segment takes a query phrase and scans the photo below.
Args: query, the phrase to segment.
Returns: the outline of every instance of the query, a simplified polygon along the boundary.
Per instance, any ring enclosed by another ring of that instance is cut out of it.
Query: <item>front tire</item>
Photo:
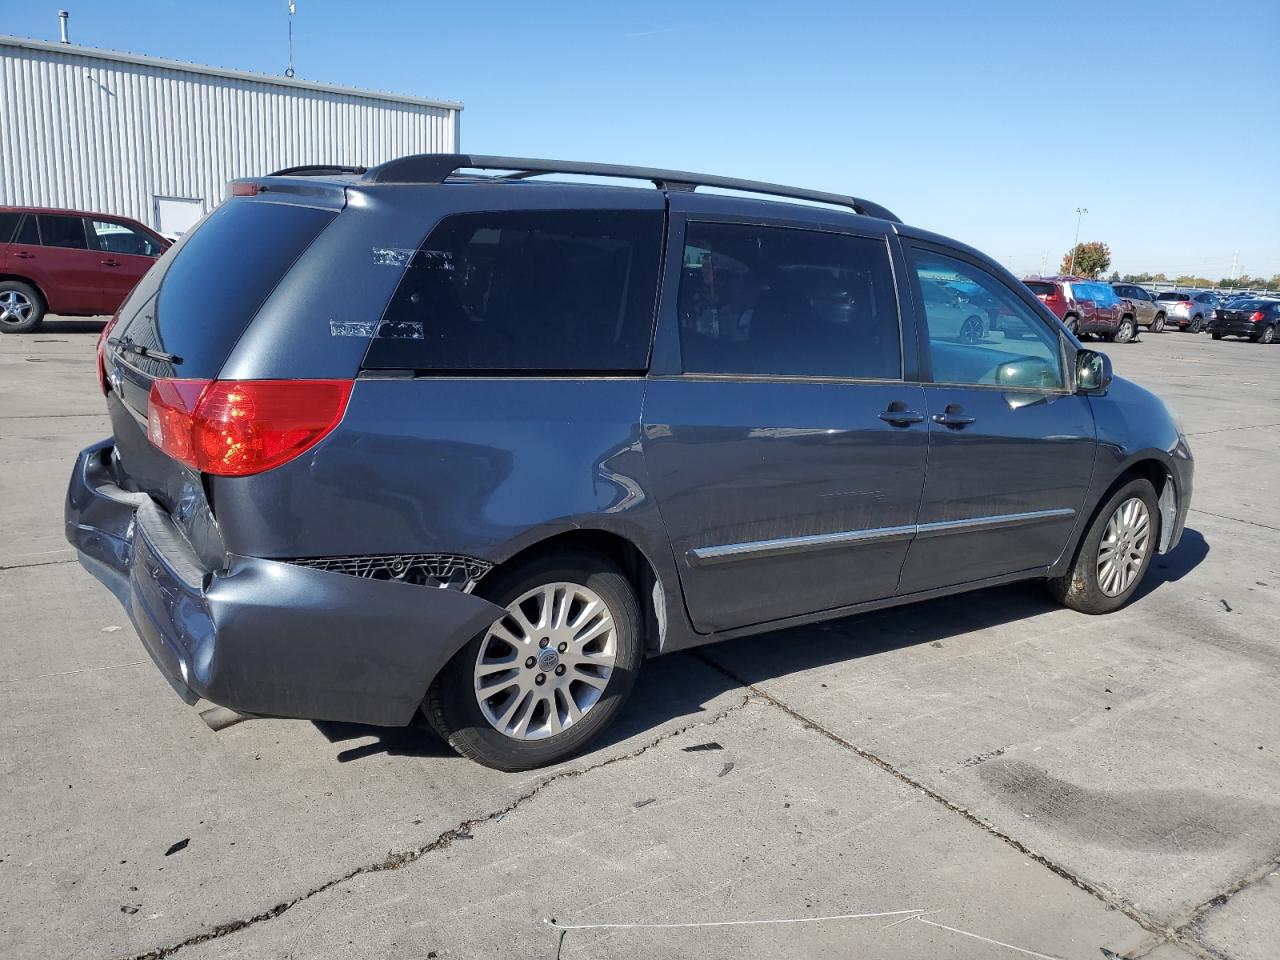
[[[1137,590],[1149,566],[1158,541],[1160,520],[1155,490],[1147,479],[1134,479],[1116,490],[1097,512],[1089,529],[1079,547],[1071,567],[1064,576],[1048,580],[1049,591],[1058,602],[1072,609],[1089,614],[1100,614],[1112,612],[1124,606]]]
[[[1223,334],[1219,332],[1212,332],[1211,334],[1212,340],[1219,341],[1223,338]]]
[[[42,323],[45,313],[44,301],[36,290],[26,283],[15,280],[0,281],[0,333],[27,333],[36,330]]]
[[[428,692],[423,708],[431,725],[458,753],[489,767],[505,771],[521,771],[553,764],[573,756],[604,730],[615,717],[631,691],[643,657],[642,617],[634,590],[622,572],[604,556],[588,551],[544,557],[524,567],[496,573],[484,591],[486,598],[507,610],[507,615],[461,649],[446,666]]]
[[[1132,341],[1136,332],[1134,321],[1128,317],[1123,317],[1120,324],[1114,336],[1114,342],[1120,344],[1126,344]]]
[[[1152,324],[1152,332],[1157,333],[1162,333],[1164,330],[1166,322],[1166,315],[1162,313],[1156,316]]]
[[[1192,318],[1189,328],[1189,332],[1196,334],[1201,332],[1203,325],[1203,318],[1198,315]]]
[[[1079,337],[1079,330],[1078,319],[1073,315],[1067,315],[1063,321],[1069,332],[1074,336]]]
[[[1257,340],[1264,344],[1269,344],[1273,342],[1275,338],[1275,325],[1269,325],[1263,329]]]

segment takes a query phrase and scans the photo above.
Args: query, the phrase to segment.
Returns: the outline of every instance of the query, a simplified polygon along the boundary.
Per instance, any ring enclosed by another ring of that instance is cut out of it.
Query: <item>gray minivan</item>
[[[1192,457],[1176,418],[1156,396],[1112,374],[1106,355],[1085,349],[1008,271],[968,246],[904,225],[883,207],[858,198],[672,171],[496,157],[426,154],[365,169],[303,168],[232,184],[230,197],[168,251],[113,318],[99,345],[99,375],[114,435],[81,452],[67,492],[66,529],[86,568],[116,593],[161,672],[188,704],[202,698],[237,714],[406,725],[419,710],[459,753],[507,771],[555,762],[582,748],[618,713],[647,655],[1016,580],[1042,578],[1058,601],[1089,614],[1115,610],[1132,597],[1153,556],[1178,544],[1192,491]],[[554,173],[594,176],[592,183],[545,179]]]

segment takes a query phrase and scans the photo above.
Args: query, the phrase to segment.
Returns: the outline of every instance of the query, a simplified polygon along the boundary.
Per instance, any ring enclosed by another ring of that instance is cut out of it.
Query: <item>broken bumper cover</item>
[[[456,590],[361,578],[280,561],[229,555],[223,569],[206,570],[167,513],[145,494],[128,492],[115,483],[110,461],[113,446],[106,440],[82,451],[71,478],[66,501],[66,532],[84,567],[114,593],[124,606],[149,654],[180,696],[190,705],[201,698],[244,714],[391,725],[408,724],[434,676],[461,646],[503,614],[502,609],[476,596]]]

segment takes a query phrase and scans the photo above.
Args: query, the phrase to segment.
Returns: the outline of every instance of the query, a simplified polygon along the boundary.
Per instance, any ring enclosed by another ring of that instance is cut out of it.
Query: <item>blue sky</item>
[[[1080,239],[1107,241],[1118,270],[1226,275],[1236,250],[1244,273],[1280,274],[1280,76],[1275,67],[1280,11],[1276,0],[1206,4],[1126,2],[1059,4],[957,2],[791,3],[554,3],[296,0],[295,63],[302,78],[464,101],[462,147],[468,151],[670,166],[854,193],[881,202],[907,221],[970,242],[1022,273],[1038,271],[1046,250],[1051,270],[1073,239],[1076,206],[1088,207]],[[71,7],[73,42],[276,74],[286,63],[286,0],[115,0],[111,2],[0,0],[0,32],[56,40],[58,6]]]

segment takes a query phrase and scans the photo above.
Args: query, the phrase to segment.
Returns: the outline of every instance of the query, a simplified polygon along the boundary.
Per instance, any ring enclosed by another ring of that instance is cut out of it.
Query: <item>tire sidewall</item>
[[[43,300],[39,293],[28,284],[15,280],[0,281],[0,293],[11,290],[18,292],[32,303],[32,311],[30,317],[25,321],[21,323],[0,322],[0,332],[15,334],[32,332],[39,328],[43,321],[45,313],[45,308]]]
[[[605,556],[584,552],[545,558],[509,572],[498,571],[480,595],[503,608],[519,596],[543,584],[560,581],[580,584],[594,591],[606,603],[615,625],[617,648],[615,665],[603,694],[582,719],[563,732],[543,740],[520,741],[509,738],[492,727],[483,715],[474,693],[473,667],[488,633],[480,633],[455,654],[435,682],[424,706],[434,727],[458,752],[490,767],[508,771],[525,770],[552,764],[570,757],[599,735],[614,719],[632,689],[644,655],[642,619],[634,591],[626,577]]]
[[[1095,515],[1089,530],[1080,546],[1068,580],[1064,601],[1068,606],[1086,613],[1108,613],[1123,607],[1138,590],[1149,570],[1153,558],[1157,551],[1161,532],[1161,519],[1158,502],[1153,486],[1148,480],[1139,478],[1128,482],[1111,494]],[[1097,560],[1100,544],[1110,519],[1120,505],[1133,497],[1141,499],[1147,507],[1151,524],[1150,545],[1137,576],[1128,589],[1113,597],[1103,593],[1098,581]]]

